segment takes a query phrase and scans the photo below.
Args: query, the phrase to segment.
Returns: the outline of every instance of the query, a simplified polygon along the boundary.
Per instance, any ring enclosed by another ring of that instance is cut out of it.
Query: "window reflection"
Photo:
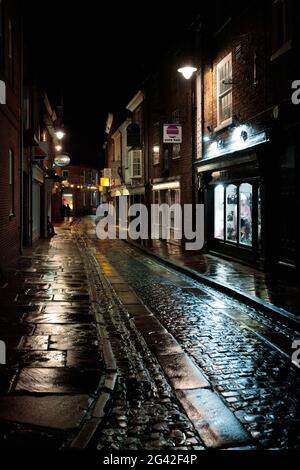
[[[226,189],[226,240],[237,243],[237,186],[230,184]]]
[[[252,184],[244,183],[240,185],[239,195],[240,205],[240,215],[239,230],[240,238],[239,240],[242,245],[252,246]]]

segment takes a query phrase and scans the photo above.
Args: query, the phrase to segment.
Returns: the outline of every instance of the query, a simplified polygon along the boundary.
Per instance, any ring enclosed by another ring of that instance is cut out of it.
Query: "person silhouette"
[[[71,209],[69,205],[70,204],[67,204],[66,209],[66,216],[69,217],[70,217],[71,213]]]

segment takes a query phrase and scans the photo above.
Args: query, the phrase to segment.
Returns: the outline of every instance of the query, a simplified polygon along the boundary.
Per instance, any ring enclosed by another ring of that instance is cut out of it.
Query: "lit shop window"
[[[258,217],[257,232],[258,242],[260,245],[261,241],[261,228],[262,224],[261,203],[261,189],[259,186],[258,191],[258,209],[257,207]]]
[[[233,185],[229,185],[226,189],[226,240],[237,243],[237,196],[238,192],[237,190],[237,186]]]
[[[239,224],[240,244],[246,245],[248,246],[252,246],[252,185],[248,184],[249,183],[245,183],[240,185],[239,192],[239,200],[240,204],[239,211],[240,211]]]
[[[219,185],[215,187],[215,215],[214,234],[215,238],[217,238],[223,240],[224,238],[224,189],[223,185]]]
[[[221,184],[215,187],[214,192],[214,238],[232,243],[245,246],[252,247],[253,243],[253,223],[252,216],[253,194],[253,186],[248,183],[243,183],[239,185],[230,184],[225,187]],[[258,189],[257,224],[257,228],[258,242],[260,242],[261,234],[261,202],[260,189]],[[225,212],[225,221],[224,219]]]

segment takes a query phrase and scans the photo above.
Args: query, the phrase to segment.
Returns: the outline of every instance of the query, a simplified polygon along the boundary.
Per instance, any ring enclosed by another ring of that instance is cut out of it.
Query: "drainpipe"
[[[19,213],[19,219],[20,217],[19,226],[19,252],[22,256],[23,250],[23,246],[24,242],[23,238],[24,224],[24,197],[23,172],[24,158],[23,154],[24,150],[24,138],[23,134],[24,130],[23,113],[23,74],[24,76],[23,69],[24,62],[23,57],[23,45],[24,41],[23,36],[23,10],[24,6],[22,0],[20,8],[20,16],[21,14],[20,23],[20,158],[19,181],[19,192],[20,190],[19,199],[20,204]]]

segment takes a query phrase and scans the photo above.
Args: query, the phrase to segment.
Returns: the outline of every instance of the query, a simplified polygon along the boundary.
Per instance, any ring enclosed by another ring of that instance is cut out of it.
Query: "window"
[[[153,129],[153,147],[152,151],[153,159],[153,163],[154,165],[159,164],[160,160],[160,123],[158,122],[154,124]]]
[[[239,185],[230,184],[225,187],[221,184],[217,185],[214,190],[214,238],[243,246],[253,247],[253,220],[252,216],[253,194],[253,185],[246,183],[242,183]],[[257,222],[258,238],[260,240],[261,222],[260,192],[258,195],[258,218]]]
[[[262,217],[261,198],[261,187],[259,187],[258,190],[257,198],[258,200],[258,209],[257,207],[258,215],[257,234],[258,242],[259,246],[261,244],[261,240],[262,222]]]
[[[13,27],[11,19],[9,19],[8,22],[8,60],[9,64],[8,68],[9,74],[9,81],[12,82],[14,77],[14,73],[13,69],[14,65],[13,50]]]
[[[240,239],[239,240],[240,244],[246,245],[248,246],[252,246],[252,185],[247,183],[240,184],[239,193],[239,210],[240,214],[239,221],[239,235]]]
[[[169,168],[169,149],[167,148],[164,149],[163,158],[163,168],[166,172]]]
[[[217,106],[218,122],[218,126],[224,126],[231,123],[232,113],[232,55],[230,52],[217,66]]]
[[[15,212],[14,189],[14,154],[12,149],[9,149],[9,156],[8,154],[9,162],[9,182],[8,180],[9,188],[9,193],[8,191],[9,197],[9,216],[13,216]]]
[[[23,114],[24,124],[24,129],[26,130],[30,129],[31,123],[31,108],[30,95],[30,91],[28,87],[25,87],[24,92]]]
[[[292,13],[291,0],[275,0],[273,4],[272,15],[272,50],[273,54],[272,58],[275,59],[276,57],[290,48],[291,33]]]
[[[3,17],[3,0],[0,0],[0,70],[4,68],[4,38]]]
[[[63,170],[62,173],[63,180],[67,180],[69,177],[69,171],[67,170]]]
[[[180,111],[177,109],[172,112],[172,124],[180,124]]]
[[[142,176],[142,151],[140,150],[132,150],[131,152],[130,150],[131,162],[131,177],[134,178],[141,178]]]
[[[218,239],[224,240],[224,189],[223,185],[217,185],[214,190],[215,194],[215,199],[214,197],[215,205],[215,210],[214,217],[215,215],[214,233],[214,237]]]
[[[173,144],[172,149],[172,159],[176,159],[180,158],[181,146],[181,144]]]
[[[229,185],[226,189],[226,240],[237,243],[237,186],[233,185]]]

